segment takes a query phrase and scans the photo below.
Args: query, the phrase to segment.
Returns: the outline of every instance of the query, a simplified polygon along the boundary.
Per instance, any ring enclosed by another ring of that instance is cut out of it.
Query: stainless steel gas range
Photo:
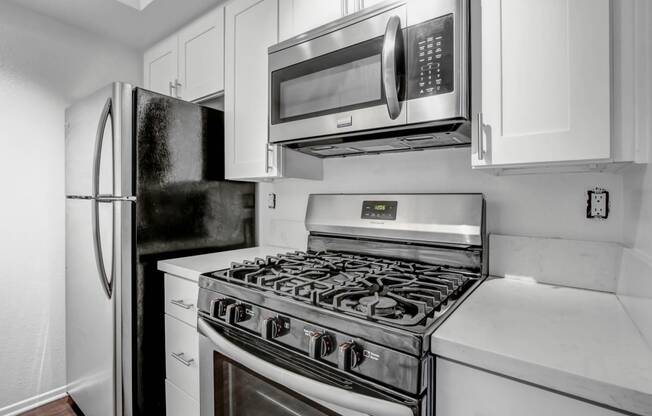
[[[434,414],[434,359],[429,353],[430,335],[486,276],[484,201],[482,194],[455,194],[345,195],[310,195],[307,211],[308,247],[307,252],[290,252],[263,259],[244,259],[227,269],[204,274],[200,278],[198,329],[200,333],[201,416],[313,416],[330,415],[353,416],[425,416]]]

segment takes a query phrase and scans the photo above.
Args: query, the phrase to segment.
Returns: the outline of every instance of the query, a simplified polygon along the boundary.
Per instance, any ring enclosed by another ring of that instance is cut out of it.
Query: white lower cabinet
[[[483,371],[442,359],[437,357],[436,370],[436,415],[449,416],[552,416],[623,416],[624,414],[607,409],[579,400]]]
[[[197,283],[177,276],[165,274],[165,342],[166,364],[166,398],[167,416],[199,416],[199,339],[196,327],[196,304],[198,288]]]
[[[199,287],[196,282],[174,276],[166,273],[164,279],[165,291],[165,314],[176,318],[193,327],[196,327],[197,317],[197,309],[196,305]]]
[[[191,398],[188,394],[181,390],[168,380],[166,380],[166,416],[199,416],[200,412],[198,402]]]

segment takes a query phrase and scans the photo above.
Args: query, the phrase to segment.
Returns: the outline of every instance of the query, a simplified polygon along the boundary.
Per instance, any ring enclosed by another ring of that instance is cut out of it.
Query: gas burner
[[[386,316],[396,314],[397,301],[391,298],[382,296],[382,297],[376,294],[373,296],[367,296],[359,299],[356,309],[364,313],[370,312],[371,315]]]
[[[288,297],[326,309],[360,318],[387,323],[397,326],[410,326],[419,325],[446,306],[450,300],[455,299],[471,280],[477,278],[477,274],[464,270],[457,270],[441,266],[395,260],[349,253],[325,251],[319,252],[296,252],[238,263],[233,263],[229,269],[213,273],[212,277],[284,297]]]

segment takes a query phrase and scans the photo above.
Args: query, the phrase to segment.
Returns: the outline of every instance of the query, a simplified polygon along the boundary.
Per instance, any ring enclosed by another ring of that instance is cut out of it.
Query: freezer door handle
[[[99,277],[103,288],[108,298],[111,300],[113,288],[113,278],[109,279],[104,264],[102,245],[100,232],[99,203],[100,202],[97,198],[99,193],[100,171],[101,159],[103,143],[103,138],[107,122],[112,115],[112,100],[110,96],[106,102],[101,113],[96,135],[94,160],[93,161],[93,167],[92,190],[94,198],[92,208],[92,227],[95,257]],[[112,248],[115,244],[114,225],[112,228]],[[114,266],[111,269],[113,275]],[[112,219],[116,216],[112,214]]]

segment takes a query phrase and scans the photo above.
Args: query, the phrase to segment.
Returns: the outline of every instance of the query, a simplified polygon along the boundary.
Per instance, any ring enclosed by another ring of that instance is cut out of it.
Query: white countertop
[[[262,246],[243,249],[218,252],[201,255],[158,261],[157,266],[160,271],[178,276],[195,281],[198,281],[200,275],[203,273],[229,268],[232,262],[240,262],[244,260],[251,260],[281,253],[293,252],[295,249],[271,246]]]
[[[435,332],[432,339],[432,352],[437,355],[616,408],[644,415],[652,415],[652,350],[617,298],[614,294],[505,279],[495,279],[484,282]]]

